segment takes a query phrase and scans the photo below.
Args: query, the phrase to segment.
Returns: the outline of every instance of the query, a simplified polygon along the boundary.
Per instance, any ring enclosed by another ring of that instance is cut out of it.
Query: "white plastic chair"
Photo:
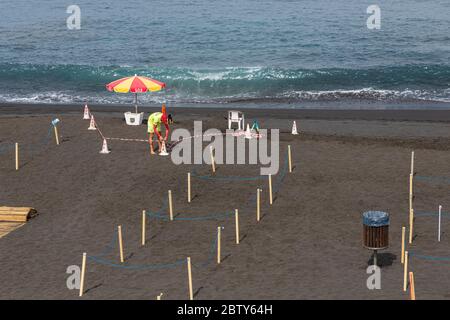
[[[237,123],[238,125],[238,130],[243,130],[244,128],[244,115],[241,111],[237,111],[231,110],[233,111],[228,111],[228,129],[232,129],[231,128],[232,123]]]

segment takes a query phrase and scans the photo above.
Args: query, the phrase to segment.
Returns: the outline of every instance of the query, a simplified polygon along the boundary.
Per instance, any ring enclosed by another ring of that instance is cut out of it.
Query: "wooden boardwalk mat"
[[[6,222],[0,222],[0,238],[17,229],[24,225],[25,223]]]
[[[29,207],[12,207],[0,206],[0,221],[3,222],[22,222],[22,223],[26,222],[30,219],[37,215],[37,211],[33,208]]]
[[[28,220],[36,216],[38,212],[34,208],[28,207],[12,207],[0,206],[0,238],[17,229],[24,225]]]

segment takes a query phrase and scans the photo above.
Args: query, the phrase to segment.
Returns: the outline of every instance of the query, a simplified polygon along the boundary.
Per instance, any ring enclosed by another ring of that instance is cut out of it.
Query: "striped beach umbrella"
[[[135,102],[136,114],[137,112],[137,94],[147,92],[149,91],[154,92],[162,90],[166,86],[165,83],[146,77],[140,76],[134,75],[136,76],[128,77],[116,80],[106,85],[107,90],[116,92],[121,93],[128,93],[130,92],[135,93]]]

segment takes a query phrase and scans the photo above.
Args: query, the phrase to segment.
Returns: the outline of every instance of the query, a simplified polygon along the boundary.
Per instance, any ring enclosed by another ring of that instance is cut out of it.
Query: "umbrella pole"
[[[135,94],[135,113],[137,114],[138,113],[137,100],[137,91]]]

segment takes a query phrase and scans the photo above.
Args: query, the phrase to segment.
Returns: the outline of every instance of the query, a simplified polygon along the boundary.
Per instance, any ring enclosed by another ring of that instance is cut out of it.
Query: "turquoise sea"
[[[172,1],[150,0],[120,1],[90,0],[0,0],[0,103],[102,103],[132,103],[132,95],[111,93],[105,90],[105,84],[120,77],[137,74],[148,76],[168,83],[165,92],[139,95],[140,103],[149,105],[163,101],[175,104],[208,105],[234,104],[279,107],[302,107],[318,104],[341,106],[353,105],[378,106],[383,104],[433,106],[450,106],[450,0],[234,0],[224,1],[212,0]],[[369,30],[366,25],[368,6],[374,4],[381,8],[381,30]],[[65,11],[69,5],[78,5],[81,11],[81,30],[68,30],[65,20],[71,15]]]

